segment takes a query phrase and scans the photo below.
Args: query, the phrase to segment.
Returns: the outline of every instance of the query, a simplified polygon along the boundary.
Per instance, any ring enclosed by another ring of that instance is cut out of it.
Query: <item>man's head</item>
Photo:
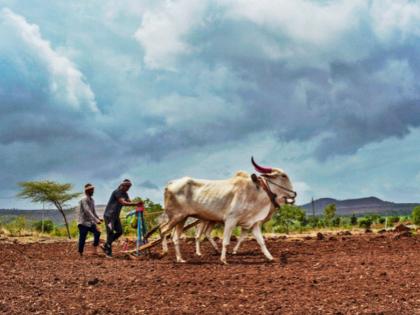
[[[119,189],[126,192],[129,190],[132,185],[131,181],[128,179],[124,179],[121,184],[120,183]]]
[[[92,184],[88,183],[84,186],[85,195],[86,194],[88,196],[92,196],[94,194],[94,190],[95,188]]]

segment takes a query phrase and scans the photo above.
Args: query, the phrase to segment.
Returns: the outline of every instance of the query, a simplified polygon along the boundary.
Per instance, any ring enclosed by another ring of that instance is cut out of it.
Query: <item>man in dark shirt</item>
[[[130,180],[125,179],[113,193],[112,193],[105,210],[104,215],[104,219],[106,228],[107,236],[107,240],[103,248],[107,257],[112,258],[112,243],[121,236],[123,232],[121,223],[120,218],[120,213],[123,206],[138,206],[142,203],[131,202],[127,192],[130,188],[132,184]]]

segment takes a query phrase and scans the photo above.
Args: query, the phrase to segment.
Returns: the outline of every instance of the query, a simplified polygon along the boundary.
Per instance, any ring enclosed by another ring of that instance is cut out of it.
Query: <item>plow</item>
[[[162,243],[164,237],[168,236],[162,234],[163,229],[166,227],[167,223],[162,223],[155,226],[148,230],[145,218],[146,216],[159,215],[164,212],[145,213],[144,207],[137,207],[136,209],[128,213],[126,217],[128,219],[134,216],[134,224],[131,225],[136,228],[136,248],[134,249],[126,250],[123,252],[130,255],[139,256],[142,254],[146,254],[146,255],[150,253],[150,249]],[[183,232],[185,232],[196,226],[199,222],[199,220],[196,220],[184,226]],[[159,233],[159,237],[155,239],[151,239],[152,235],[157,234],[155,233]]]

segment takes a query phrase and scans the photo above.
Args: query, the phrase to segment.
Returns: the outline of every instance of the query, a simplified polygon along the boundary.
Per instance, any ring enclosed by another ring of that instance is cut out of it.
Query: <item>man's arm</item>
[[[102,218],[101,220],[96,212],[96,209],[94,200],[92,198],[92,202],[93,206],[92,212],[96,218],[102,221]]]
[[[118,199],[118,201],[121,205],[126,206],[137,206],[142,205],[142,202],[131,202],[131,200],[128,201],[121,197],[121,198]]]

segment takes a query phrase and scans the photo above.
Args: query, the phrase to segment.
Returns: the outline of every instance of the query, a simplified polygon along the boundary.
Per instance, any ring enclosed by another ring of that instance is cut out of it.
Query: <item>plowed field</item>
[[[267,241],[269,250],[277,260],[273,263],[266,263],[256,242],[251,240],[244,243],[238,255],[228,255],[229,266],[222,265],[208,242],[202,242],[203,257],[194,257],[194,245],[192,241],[184,240],[181,245],[187,264],[174,263],[173,247],[168,257],[158,258],[159,248],[153,249],[153,259],[144,257],[131,259],[114,249],[115,259],[89,255],[89,243],[84,258],[78,258],[75,242],[61,242],[24,244],[0,242],[0,313],[7,314],[206,314],[420,314],[420,236],[395,238],[393,233],[383,235],[371,234],[356,236],[335,236],[324,239],[296,240],[272,239]]]

